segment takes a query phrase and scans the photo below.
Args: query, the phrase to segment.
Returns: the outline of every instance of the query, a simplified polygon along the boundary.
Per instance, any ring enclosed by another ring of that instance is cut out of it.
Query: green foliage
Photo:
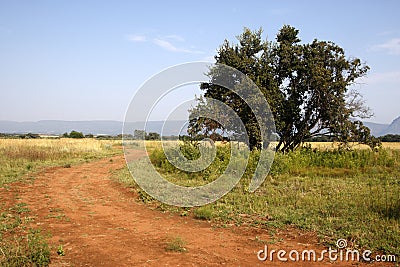
[[[146,136],[146,132],[143,130],[134,130],[134,133],[133,138],[137,140],[144,140]]]
[[[167,160],[166,155],[165,155],[163,150],[161,149],[154,149],[149,155],[149,157],[153,165],[159,168],[161,168],[165,169],[165,164],[167,164]]]
[[[197,160],[201,155],[199,148],[199,144],[200,143],[196,142],[187,141],[180,145],[180,150],[185,157],[189,160]]]
[[[68,136],[70,138],[85,138],[84,134],[82,132],[78,132],[73,130],[73,132],[72,130]]]
[[[50,250],[48,244],[44,238],[38,230],[32,230],[24,237],[20,237],[13,240],[2,240],[0,243],[2,246],[2,251],[3,255],[0,255],[0,265],[6,267],[38,266],[48,266],[50,262]]]
[[[78,132],[74,130],[73,130],[68,134],[69,133],[65,133],[61,136],[64,138],[85,138],[85,136],[82,132]]]
[[[158,168],[160,172],[164,173],[166,175],[166,179],[170,181],[178,184],[184,186],[194,186],[206,184],[214,180],[221,174],[224,172],[229,162],[231,156],[229,146],[229,145],[218,148],[216,152],[216,158],[209,167],[199,172],[186,172],[181,170],[177,168],[169,162],[163,150],[158,148],[154,149],[149,156],[150,160],[154,166]],[[197,145],[190,142],[184,142],[181,146],[181,150],[183,155],[189,159],[194,160],[198,158],[200,154],[199,150]],[[177,179],[176,174],[181,175],[181,178]]]
[[[147,134],[146,133],[145,140],[161,140],[161,138],[160,134],[159,134],[155,132],[151,132]]]
[[[378,153],[368,150],[360,150],[350,151],[337,149],[331,151],[327,150],[323,151],[307,148],[301,148],[286,155],[284,155],[277,153],[275,156],[274,162],[271,168],[270,174],[296,173],[297,170],[302,169],[310,168],[310,171],[313,167],[320,168],[343,169],[361,170],[364,168],[381,168],[379,167],[394,168],[398,164],[397,159],[400,158],[400,151],[396,150],[379,149]]]
[[[39,134],[27,133],[29,134],[25,134],[19,135],[19,138],[24,139],[38,139],[40,138]]]
[[[27,234],[28,250],[28,257],[31,263],[32,263],[38,266],[47,266],[50,262],[50,250],[46,240],[41,234],[40,230],[30,230],[28,236]]]
[[[211,220],[213,217],[213,211],[211,207],[209,206],[201,206],[203,207],[196,208],[194,211],[194,217],[201,220]]]
[[[276,36],[276,42],[269,42],[262,39],[262,30],[252,31],[246,28],[238,38],[238,44],[231,44],[226,39],[215,56],[217,63],[225,64],[240,71],[250,78],[259,87],[269,104],[274,117],[277,132],[280,137],[280,141],[277,146],[277,150],[284,152],[292,151],[307,139],[315,136],[328,135],[342,142],[358,141],[369,145],[374,148],[379,146],[379,141],[372,138],[368,128],[359,121],[354,121],[350,118],[365,118],[372,115],[357,91],[349,89],[356,79],[365,76],[369,68],[357,58],[347,58],[342,48],[332,42],[315,40],[310,43],[302,44],[298,35],[300,31],[290,26],[284,25]],[[249,136],[250,148],[261,148],[261,137],[260,130],[253,113],[243,99],[228,89],[217,85],[220,74],[217,66],[209,71],[210,82],[201,84],[201,89],[205,91],[204,97],[212,98],[223,102],[233,109],[243,122]],[[208,119],[201,118],[191,118],[189,126],[189,133],[193,136],[200,134],[206,135],[222,128],[220,124]],[[232,77],[232,81],[241,82]],[[192,112],[199,108],[195,107]]]
[[[387,135],[379,137],[378,139],[382,141],[383,142],[400,142],[400,135],[392,134],[387,134]]]
[[[144,130],[134,130],[134,132],[133,136],[131,135],[125,135],[124,138],[127,139],[132,138],[136,140],[161,140],[161,135],[155,132],[146,133],[146,131]]]
[[[62,245],[59,245],[57,249],[57,254],[60,256],[65,256],[65,252]]]
[[[26,203],[17,203],[14,207],[10,208],[10,211],[20,214],[29,212],[30,211],[29,208],[28,208]]]

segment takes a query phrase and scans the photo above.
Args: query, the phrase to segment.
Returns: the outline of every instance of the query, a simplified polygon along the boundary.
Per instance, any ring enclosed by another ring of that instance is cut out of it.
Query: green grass
[[[48,218],[52,218],[60,220],[70,221],[70,218],[67,217],[64,212],[63,209],[57,208],[50,208],[49,211],[50,213],[45,217]]]
[[[203,206],[194,210],[194,217],[198,219],[205,220],[210,220],[214,217],[213,212],[213,210],[211,206]]]
[[[59,245],[57,249],[57,254],[60,256],[65,256],[65,252],[62,245]]]
[[[165,246],[165,250],[167,251],[174,252],[186,252],[187,250],[185,247],[186,243],[181,237],[177,236],[178,237],[171,238],[170,237]]]
[[[342,150],[322,151],[307,149],[302,149],[286,154],[277,154],[270,172],[262,186],[254,193],[249,193],[247,189],[258,158],[257,152],[252,152],[247,170],[240,182],[232,191],[214,203],[202,207],[192,208],[184,213],[192,213],[195,218],[212,221],[221,225],[234,223],[238,225],[244,224],[256,227],[281,228],[292,226],[308,231],[315,231],[325,244],[333,244],[338,238],[345,238],[357,247],[371,249],[372,251],[390,253],[400,256],[400,150],[381,149],[377,152],[365,150],[346,151]],[[204,184],[217,178],[224,170],[228,160],[229,150],[225,147],[219,147],[216,162],[210,165],[209,169],[196,173],[186,173],[178,170],[168,162],[160,151],[156,149],[151,153],[151,160],[165,178],[176,184],[191,186]],[[177,211],[182,214],[182,209],[165,205],[157,202],[136,186],[128,171],[124,169],[119,174],[119,179],[139,191],[141,200],[154,203],[162,209]]]
[[[0,215],[0,266],[14,267],[27,266],[47,266],[50,262],[50,249],[47,243],[47,237],[38,229],[27,228],[27,223],[33,219],[28,216],[29,210],[25,203],[19,203],[14,206],[8,208],[2,207],[2,211]]]

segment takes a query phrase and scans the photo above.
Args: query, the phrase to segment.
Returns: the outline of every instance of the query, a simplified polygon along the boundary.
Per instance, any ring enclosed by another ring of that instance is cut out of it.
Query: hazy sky
[[[372,69],[359,89],[376,115],[370,121],[389,123],[400,114],[400,1],[194,1],[36,1],[0,0],[0,120],[34,121],[48,119],[75,120],[122,120],[128,105],[135,91],[148,78],[167,67],[184,62],[212,59],[225,38],[233,42],[245,27],[256,29],[263,27],[265,36],[272,40],[283,24],[289,24],[299,29],[301,38],[305,43],[317,39],[334,41],[345,49],[348,56],[362,58]]]

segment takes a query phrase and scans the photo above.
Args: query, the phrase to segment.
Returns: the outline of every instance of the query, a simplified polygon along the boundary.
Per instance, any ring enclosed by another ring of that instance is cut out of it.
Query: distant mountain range
[[[381,124],[370,122],[364,122],[364,126],[365,125],[370,128],[371,132],[371,134],[375,136],[376,137],[383,136],[387,134],[400,134],[400,116],[393,120],[391,124]]]
[[[33,133],[53,135],[59,135],[73,130],[81,132],[85,134],[104,135],[117,135],[122,133],[123,122],[119,121],[104,120],[86,121],[73,121],[51,120],[41,120],[43,121],[30,122],[0,121],[0,133],[24,134],[29,133]],[[146,131],[161,133],[161,129],[164,136],[186,134],[187,127],[184,121],[169,121],[163,128],[164,122],[162,121],[149,121],[146,125]],[[364,122],[365,125],[371,129],[371,133],[376,137],[388,134],[400,134],[400,116],[390,124],[381,124],[370,122]],[[144,129],[144,122],[130,122],[125,125],[125,133],[133,133],[135,129]]]

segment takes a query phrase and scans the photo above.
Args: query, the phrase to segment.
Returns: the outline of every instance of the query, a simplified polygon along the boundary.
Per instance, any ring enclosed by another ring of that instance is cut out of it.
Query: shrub
[[[194,216],[196,219],[205,220],[211,220],[213,217],[213,211],[211,207],[209,206],[203,206],[194,210]]]
[[[70,138],[83,138],[85,137],[82,132],[72,131],[71,131],[69,135]]]

